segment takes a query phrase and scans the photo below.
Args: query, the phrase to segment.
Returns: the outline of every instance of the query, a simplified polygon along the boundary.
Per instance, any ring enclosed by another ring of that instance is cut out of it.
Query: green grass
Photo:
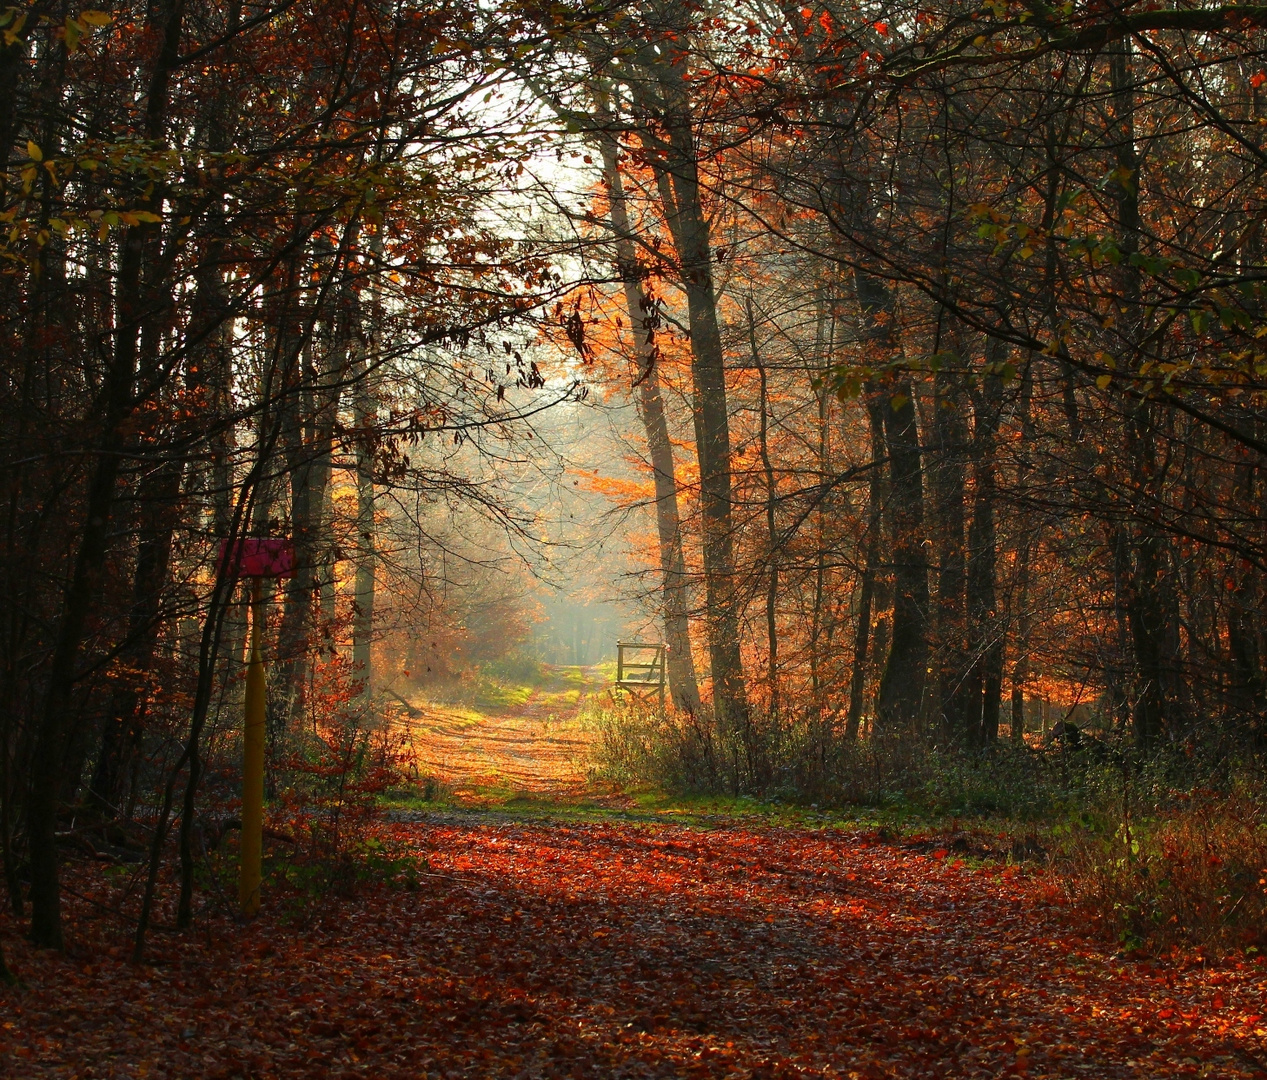
[[[733,823],[749,827],[789,827],[859,829],[884,828],[895,836],[924,831],[938,822],[871,808],[823,809],[751,798],[716,795],[678,795],[648,788],[624,792],[599,785],[584,794],[569,798],[531,793],[504,784],[475,788],[470,798],[461,798],[444,791],[427,798],[416,788],[401,788],[384,797],[383,806],[389,810],[421,812],[459,811],[475,815],[484,814],[529,820],[679,824],[712,827]]]
[[[502,712],[522,708],[531,700],[540,702],[545,708],[562,712],[577,709],[585,695],[601,691],[610,683],[615,674],[598,670],[569,666],[556,667],[538,664],[534,666],[490,665],[458,680],[426,687],[420,694],[430,703],[448,708],[465,708],[474,712]]]
[[[679,823],[715,826],[729,822],[754,827],[774,826],[882,828],[896,836],[939,828],[953,816],[922,802],[892,799],[879,806],[820,807],[807,800],[712,793],[672,792],[645,781],[614,781],[594,773],[585,793],[570,797],[532,793],[511,785],[494,783],[467,789],[466,798],[433,786],[430,790],[399,789],[384,803],[388,809],[406,811],[463,811],[533,819]],[[615,663],[610,662],[590,668],[567,666],[500,667],[498,678],[488,666],[471,678],[429,691],[427,698],[450,709],[459,708],[467,724],[476,725],[489,714],[518,710],[531,700],[534,718],[544,725],[595,730],[595,724],[611,704],[604,692],[614,679]]]
[[[580,703],[583,691],[577,688],[553,692],[541,692],[538,699],[543,706],[554,709],[575,709]]]
[[[482,708],[504,710],[524,706],[537,690],[536,685],[516,685],[497,681],[481,679],[478,683],[474,698],[475,705]]]
[[[590,680],[587,674],[589,669],[577,666],[557,666],[549,669],[554,677],[554,681],[560,681],[571,684],[579,688],[585,686]]]

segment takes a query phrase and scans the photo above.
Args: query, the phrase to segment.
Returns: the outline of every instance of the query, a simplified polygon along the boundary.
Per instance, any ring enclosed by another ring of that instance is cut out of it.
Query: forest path
[[[0,992],[0,1076],[18,1078],[371,1078],[375,1080],[613,1078],[975,1078],[1245,1078],[1266,1076],[1263,965],[1123,961],[1062,903],[1055,878],[993,864],[969,866],[926,844],[894,844],[866,832],[727,823],[711,828],[663,823],[531,821],[471,810],[415,815],[390,827],[397,846],[425,853],[430,866],[416,890],[371,887],[344,898],[326,894],[298,920],[284,895],[269,896],[261,918],[242,926],[206,907],[193,934],[153,934],[150,967],[126,964],[129,927],[106,919],[81,896],[110,900],[106,867],[80,861],[68,897],[72,952],[59,957],[32,949],[7,911],[0,913],[0,939],[30,988]]]
[[[478,684],[466,692],[464,701],[445,703],[416,695],[408,700],[413,712],[399,712],[395,722],[407,738],[415,777],[435,779],[462,803],[477,803],[489,793],[522,794],[554,800],[571,800],[583,794],[587,785],[589,737],[579,718],[589,698],[606,692],[610,682],[599,666],[589,667],[546,667],[538,684],[521,686]]]

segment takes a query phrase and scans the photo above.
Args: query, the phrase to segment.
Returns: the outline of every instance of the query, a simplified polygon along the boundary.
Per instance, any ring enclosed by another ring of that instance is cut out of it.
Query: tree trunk
[[[58,850],[55,837],[58,796],[61,791],[72,690],[81,641],[91,606],[98,595],[109,542],[109,531],[120,464],[129,437],[123,425],[136,404],[133,398],[143,326],[154,315],[153,298],[147,296],[143,273],[144,253],[158,235],[158,225],[143,224],[129,227],[122,238],[118,274],[117,317],[112,354],[105,370],[100,399],[100,429],[85,502],[85,518],[71,579],[66,590],[48,677],[48,688],[32,754],[28,808],[28,836],[31,866],[31,938],[39,946],[61,949],[62,941]],[[159,26],[162,41],[148,87],[145,112],[147,137],[162,140],[170,72],[177,66],[184,0],[169,0],[153,10],[152,19]],[[152,183],[138,200],[141,209],[153,212],[163,194]]]
[[[934,375],[933,457],[927,464],[938,560],[935,623],[937,689],[942,743],[964,749],[975,745],[978,716],[973,716],[974,697],[979,699],[980,687],[973,687],[971,662],[967,639],[965,524],[965,457],[967,430],[963,415],[962,392],[957,374],[943,368]]]
[[[179,461],[164,462],[143,482],[138,494],[142,518],[134,571],[132,607],[129,614],[128,644],[119,656],[125,670],[114,688],[90,790],[92,800],[108,813],[117,814],[122,804],[122,782],[133,755],[139,752],[149,694],[146,684],[157,644],[160,625],[158,614],[167,581],[181,475]]]
[[[820,763],[825,760],[826,736],[823,720],[826,701],[826,680],[823,673],[825,655],[824,642],[829,650],[834,627],[830,611],[824,614],[825,603],[828,599],[827,543],[825,527],[829,506],[828,477],[832,474],[830,432],[828,421],[829,397],[825,383],[815,389],[818,438],[816,472],[820,493],[814,508],[815,542],[814,592],[809,637],[809,658],[811,682],[810,714],[813,719],[813,733]],[[816,312],[815,355],[822,358],[829,334],[834,334],[834,327],[825,333],[828,320],[823,287],[820,283],[817,293]]]
[[[746,308],[750,353],[759,376],[759,450],[765,482],[766,553],[767,571],[765,606],[766,630],[768,650],[767,673],[768,712],[771,718],[779,716],[779,691],[777,605],[779,570],[778,562],[779,546],[776,515],[777,499],[777,485],[769,450],[768,426],[769,416],[769,398],[767,372],[757,344],[754,312],[751,296],[746,299]]]
[[[642,286],[619,166],[618,149],[614,139],[604,136],[600,142],[617,258],[633,338],[638,412],[644,427],[655,486],[655,503],[662,585],[662,602],[671,699],[677,707],[695,715],[699,710],[700,698],[689,629],[688,582],[685,567],[673,451],[656,367],[658,355],[654,334],[659,321],[654,302],[648,298]]]
[[[893,621],[888,656],[881,678],[876,710],[877,731],[894,734],[914,732],[921,711],[928,659],[927,623],[929,607],[928,569],[924,546],[923,485],[920,448],[913,391],[909,379],[899,379],[888,400],[881,403],[889,462],[888,537],[893,578]],[[896,336],[896,307],[891,291],[883,282],[859,269],[854,272],[865,335],[877,351],[890,358],[901,349]]]
[[[681,70],[671,62],[657,64],[653,73],[669,106],[662,113],[668,140],[657,144],[665,156],[655,165],[689,311],[696,446],[699,462],[707,625],[715,712],[719,723],[732,731],[747,728],[748,703],[740,643],[733,550],[732,491],[728,410],[724,358],[712,272],[713,259],[708,221],[702,204],[688,94]]]
[[[857,741],[863,711],[865,687],[869,668],[868,655],[877,570],[880,560],[882,513],[884,498],[884,484],[881,465],[886,453],[884,442],[883,407],[875,393],[867,395],[865,404],[869,422],[872,463],[868,479],[868,500],[864,563],[860,587],[860,600],[855,633],[849,705],[846,726],[846,741],[851,743]]]
[[[995,512],[997,435],[1002,413],[1003,385],[998,369],[1003,360],[1001,348],[991,341],[986,348],[987,368],[974,395],[973,470],[975,492],[972,519],[969,528],[969,554],[967,580],[968,647],[971,669],[966,678],[971,696],[970,719],[974,723],[976,743],[989,749],[997,742],[1003,677],[1004,643],[997,612],[997,561]]]
[[[1029,645],[1032,622],[1030,607],[1030,559],[1034,540],[1027,503],[1029,498],[1028,484],[1032,466],[1028,459],[1034,436],[1031,407],[1034,359],[1030,357],[1022,376],[1018,407],[1021,427],[1021,441],[1016,476],[1017,497],[1021,505],[1017,515],[1016,585],[1011,615],[1015,626],[1013,637],[1013,665],[1011,673],[1011,743],[1017,747],[1023,746],[1025,729],[1024,690],[1029,671]]]
[[[278,386],[276,409],[279,431],[277,460],[281,469],[273,484],[273,492],[294,546],[296,567],[294,576],[281,582],[282,608],[277,635],[267,717],[267,759],[270,764],[279,758],[279,746],[297,709],[306,676],[306,635],[312,595],[311,587],[309,470],[306,441],[307,423],[312,411],[312,388],[311,369],[313,353],[303,282],[310,272],[310,250],[304,245],[297,245],[278,270],[269,321],[273,334],[273,371],[285,374]],[[275,792],[275,775],[270,767],[267,781],[270,798]],[[266,532],[275,527],[271,518]]]
[[[26,823],[30,858],[31,939],[39,946],[62,949],[58,846],[55,837],[59,796],[62,790],[67,737],[69,733],[71,699],[80,644],[93,601],[98,595],[108,547],[109,527],[124,440],[120,428],[130,408],[135,352],[125,340],[118,342],[107,375],[108,402],[86,499],[84,525],[71,579],[65,593],[41,722],[35,736],[30,768]],[[122,339],[131,328],[125,318]]]
[[[1233,689],[1231,700],[1239,719],[1257,721],[1267,703],[1267,687],[1264,683],[1260,644],[1261,604],[1257,573],[1245,566],[1236,577],[1228,598],[1226,617]],[[1236,498],[1241,512],[1250,520],[1256,515],[1256,467],[1248,460],[1236,466]]]
[[[363,697],[368,702],[372,694],[372,642],[376,579],[376,540],[374,475],[373,471],[378,411],[373,366],[377,363],[381,315],[376,285],[371,287],[371,298],[363,332],[367,345],[360,355],[358,369],[354,371],[353,409],[356,434],[355,471],[357,501],[352,660],[357,675],[363,682]],[[371,250],[375,257],[382,256],[381,230],[371,239]]]
[[[1124,553],[1129,574],[1127,611],[1138,681],[1133,720],[1137,745],[1146,752],[1154,747],[1165,730],[1177,721],[1171,684],[1176,664],[1167,647],[1168,588],[1163,579],[1164,568],[1168,563],[1165,541],[1147,513],[1160,481],[1155,458],[1154,407],[1144,400],[1133,406],[1126,424],[1126,439],[1136,506],[1129,553]],[[1134,118],[1135,105],[1131,56],[1131,38],[1123,37],[1109,53],[1113,109],[1117,132],[1116,173],[1112,184],[1118,215],[1122,259],[1119,268],[1124,345],[1134,354],[1138,351],[1143,325],[1141,270],[1131,260],[1138,252],[1143,226],[1139,205],[1140,161],[1135,147]],[[1138,367],[1138,356],[1130,355],[1131,367]]]

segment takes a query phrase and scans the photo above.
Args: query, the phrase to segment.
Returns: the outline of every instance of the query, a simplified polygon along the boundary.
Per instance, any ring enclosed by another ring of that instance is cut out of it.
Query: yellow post
[[[251,607],[251,652],[246,681],[243,768],[241,855],[239,885],[239,899],[243,914],[253,916],[259,912],[262,854],[266,705],[265,700],[265,676],[261,650],[261,641],[264,610],[262,578],[253,576]]]

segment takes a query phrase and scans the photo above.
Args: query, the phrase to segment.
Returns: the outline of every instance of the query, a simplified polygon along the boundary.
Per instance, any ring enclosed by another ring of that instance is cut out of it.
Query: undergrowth
[[[416,889],[426,862],[383,839],[386,810],[384,796],[405,784],[408,758],[405,734],[377,721],[363,684],[349,660],[336,654],[314,662],[306,695],[305,723],[277,738],[269,779],[265,826],[264,890],[284,904],[292,917],[311,911],[328,894],[347,896],[363,885],[377,883]],[[229,910],[238,869],[240,820],[224,815],[218,825],[203,831],[207,837],[204,882]],[[220,807],[227,815],[236,811],[236,798]]]
[[[1012,851],[1048,862],[1061,876],[1069,896],[1129,953],[1181,947],[1210,953],[1267,948],[1267,809],[1261,761],[1185,746],[1142,757],[1126,742],[1086,740],[1072,747],[1058,741],[1041,748],[1000,743],[988,753],[951,752],[913,739],[844,741],[835,726],[809,718],[779,723],[757,713],[743,726],[718,723],[712,715],[650,710],[627,701],[591,714],[595,734],[593,779],[624,784],[649,784],[677,794],[740,795],[828,807],[865,806],[931,822],[986,822],[1015,836]]]
[[[1058,863],[1073,897],[1115,934],[1126,951],[1182,946],[1216,954],[1240,947],[1252,954],[1267,946],[1267,820],[1262,800],[1239,793],[1200,792],[1193,796],[1177,794],[1172,804],[1131,820],[1100,807],[1052,830],[1061,840]]]

